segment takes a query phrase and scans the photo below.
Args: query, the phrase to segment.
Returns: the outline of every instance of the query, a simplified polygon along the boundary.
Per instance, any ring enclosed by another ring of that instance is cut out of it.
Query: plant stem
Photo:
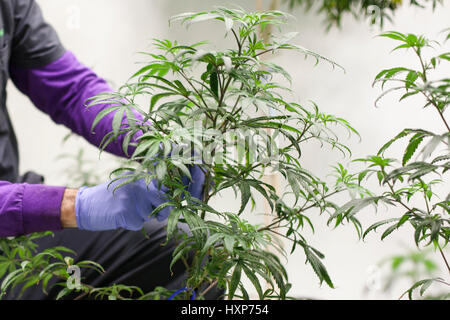
[[[282,221],[283,220],[278,218],[268,225],[257,230],[258,232],[267,230],[270,231],[273,226]],[[317,204],[313,204],[307,207],[305,205],[309,202],[305,202],[305,203],[297,212],[299,213],[308,210],[317,206]],[[327,195],[323,196],[322,200],[323,199],[325,199],[341,192],[345,190],[336,190],[331,193]]]
[[[242,45],[239,38],[236,33],[234,29],[231,29],[232,32],[236,40],[238,47],[238,56],[240,56],[242,51]]]
[[[446,120],[442,112],[434,99],[433,95],[431,93],[431,98],[429,97],[428,96],[425,92],[421,91],[423,95],[427,98],[428,102],[432,104],[435,108],[442,120],[448,131],[449,133],[450,131],[450,126]],[[428,81],[426,71],[427,73],[427,69],[421,55],[419,50],[417,49],[414,50],[418,57],[421,65],[422,71],[422,79],[425,85],[426,85]]]
[[[277,235],[293,242],[294,242],[296,241],[278,232],[273,230],[274,229],[268,229],[268,231],[273,233]]]
[[[424,199],[426,206],[427,212],[430,216],[431,213],[427,197],[426,193],[424,191]]]
[[[208,203],[208,202],[210,198],[210,190],[209,190],[211,183],[211,175],[210,171],[207,171],[205,177],[205,182],[203,192],[203,199],[202,199],[204,203]],[[203,209],[201,216],[202,220],[204,220],[206,215],[206,211],[204,210]]]
[[[401,205],[410,212],[414,212],[414,210],[409,207],[405,204],[401,200],[394,197],[393,197],[395,202],[399,203]],[[386,183],[393,194],[395,194],[395,191],[392,184],[388,181],[386,181]],[[385,176],[387,175],[383,168],[382,171]]]
[[[182,255],[181,260],[184,265],[187,271],[188,270],[190,269],[190,267],[184,256],[183,257]]]
[[[190,80],[184,73],[183,71],[178,71],[178,72],[188,83],[197,94],[205,106],[207,109],[208,107],[208,106],[203,97],[198,90]],[[200,106],[191,99],[189,97],[185,96],[185,98],[192,102],[200,108]],[[207,115],[209,119],[213,121],[212,117],[209,112],[206,112],[206,116]]]
[[[317,204],[313,204],[309,206],[305,207],[307,201],[304,206],[298,210],[298,213],[308,210],[317,206]],[[322,197],[324,198],[321,199],[325,199],[330,197],[334,195],[344,191],[343,189],[341,190],[336,190],[329,194]]]
[[[199,296],[203,296],[213,288],[218,282],[217,278],[216,280],[215,280],[203,291],[199,294]]]
[[[220,109],[224,101],[226,94],[226,92],[232,80],[232,77],[230,76],[227,81],[221,92],[221,95],[218,106],[218,110]]]
[[[85,292],[74,298],[74,300],[79,300],[81,299],[90,293],[90,291],[85,291]],[[91,291],[93,288],[94,287],[90,287]]]
[[[274,219],[271,224],[264,226],[266,227],[259,228],[257,231],[259,232],[264,231],[268,230],[266,231],[270,231],[272,230],[270,229],[278,223],[282,221],[282,219]]]
[[[440,246],[438,245],[439,250],[442,257],[449,272],[450,274],[450,266]]]

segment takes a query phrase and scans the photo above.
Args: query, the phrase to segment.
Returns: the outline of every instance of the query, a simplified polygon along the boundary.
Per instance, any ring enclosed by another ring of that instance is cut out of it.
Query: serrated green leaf
[[[239,186],[239,187],[241,191],[241,206],[239,210],[238,215],[240,215],[244,210],[248,203],[251,196],[250,185],[245,182],[242,182]]]
[[[419,145],[423,140],[424,138],[422,134],[420,133],[418,133],[412,137],[404,153],[402,161],[402,165],[405,166],[406,164],[411,158],[413,156]]]
[[[218,88],[219,86],[218,81],[219,81],[217,72],[211,72],[210,77],[210,88],[211,90],[218,99],[219,96]]]
[[[264,293],[263,293],[261,285],[258,278],[257,277],[245,264],[243,267],[244,272],[248,278],[252,283],[256,290],[258,294],[258,296],[260,300],[264,300]]]
[[[120,107],[110,107],[112,108],[108,108],[104,109],[97,114],[93,122],[91,128],[91,130],[93,133],[95,128],[101,120],[107,115],[111,113],[120,109]]]
[[[64,288],[60,291],[59,292],[57,296],[56,295],[56,300],[59,300],[66,296],[72,292],[72,289],[66,288]]]
[[[334,286],[328,273],[325,267],[318,257],[311,251],[307,249],[305,252],[308,261],[312,267],[314,271],[318,277],[321,284],[324,280],[327,283],[330,288],[334,288]]]
[[[228,295],[228,299],[231,300],[232,300],[235,294],[237,288],[239,284],[241,279],[241,274],[242,268],[240,264],[241,263],[237,263],[232,275],[229,286]]]
[[[363,241],[367,235],[372,231],[376,231],[377,228],[381,226],[392,222],[400,220],[397,218],[390,218],[392,219],[387,219],[373,224],[364,232],[363,237]]]
[[[122,126],[122,122],[125,114],[125,109],[121,108],[115,113],[113,118],[112,125],[114,136],[116,138],[118,137],[119,133],[120,130]]]
[[[163,181],[167,173],[167,165],[165,161],[159,161],[156,166],[156,174],[157,178],[159,181]]]
[[[167,229],[167,238],[170,239],[172,238],[175,231],[177,227],[178,222],[183,212],[183,210],[181,209],[175,209],[171,211],[170,214],[168,218]]]
[[[191,180],[192,180],[192,177],[190,172],[187,166],[184,164],[178,161],[172,161],[173,166],[174,165],[181,170],[182,173]]]
[[[388,236],[395,230],[398,228],[397,224],[395,224],[391,226],[386,229],[383,233],[381,237],[381,240],[383,240]]]
[[[235,238],[233,236],[227,235],[225,236],[224,237],[224,241],[225,249],[231,254],[233,253],[234,249]]]
[[[158,102],[160,100],[163,98],[176,95],[176,93],[171,92],[167,92],[165,93],[161,93],[153,95],[151,99],[150,108],[149,112],[153,112],[154,107]]]

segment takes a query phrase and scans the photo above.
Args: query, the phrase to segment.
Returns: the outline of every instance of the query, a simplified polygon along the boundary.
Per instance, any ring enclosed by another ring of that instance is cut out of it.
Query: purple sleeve
[[[93,106],[88,109],[84,106],[87,99],[101,93],[113,91],[106,81],[98,76],[89,68],[80,63],[71,51],[66,51],[61,58],[43,67],[28,69],[15,66],[10,67],[11,78],[18,89],[29,97],[36,107],[51,117],[54,122],[65,125],[75,133],[82,136],[93,145],[99,146],[104,136],[112,130],[112,122],[115,112],[109,114],[99,122],[95,129],[95,134],[90,130],[96,115],[109,105],[101,105]],[[116,155],[125,157],[122,147],[123,138],[119,137],[117,141],[109,144],[105,150]],[[136,118],[141,119],[143,118],[135,111]],[[122,122],[126,124],[126,116]]]
[[[105,134],[112,130],[112,120],[114,112],[103,118],[95,129],[95,135],[91,131],[91,126],[98,113],[108,105],[95,106],[88,109],[84,106],[85,100],[103,92],[112,92],[110,86],[90,69],[80,63],[72,53],[68,51],[60,58],[46,66],[30,69],[10,65],[10,72],[11,78],[19,90],[28,96],[38,109],[46,113],[58,124],[63,124],[74,132],[82,136],[93,145],[98,146]],[[40,185],[16,184],[0,181],[0,237],[15,236],[36,232],[51,230],[56,231],[62,229],[60,219],[61,204],[65,188]],[[112,143],[104,150],[120,156],[125,156],[122,147],[122,142],[120,137],[117,142]],[[139,115],[135,112],[136,116],[140,119]],[[123,123],[127,122],[124,117]]]
[[[57,231],[62,229],[60,218],[60,210],[62,198],[66,187],[53,187],[40,185],[20,184],[12,184],[8,182],[0,181],[0,237],[17,236],[36,232],[49,231],[47,230]]]

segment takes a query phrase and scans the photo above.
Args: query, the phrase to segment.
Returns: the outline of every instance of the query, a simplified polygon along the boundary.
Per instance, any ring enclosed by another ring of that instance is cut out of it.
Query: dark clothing
[[[16,139],[6,107],[6,85],[9,78],[9,68],[10,64],[20,67],[30,68],[43,66],[61,57],[65,51],[54,29],[44,21],[39,7],[34,0],[1,0],[0,5],[0,125],[0,180],[12,182],[28,182],[19,177],[18,166],[19,157],[17,143]],[[33,178],[30,182],[36,182]]]

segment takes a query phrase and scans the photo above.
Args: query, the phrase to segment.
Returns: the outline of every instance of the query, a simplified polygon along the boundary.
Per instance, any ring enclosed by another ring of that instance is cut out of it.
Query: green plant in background
[[[129,299],[133,296],[138,296],[142,299],[154,298],[158,300],[161,296],[157,296],[158,288],[154,293],[147,295],[138,287],[115,284],[109,287],[97,288],[83,282],[82,274],[87,269],[92,269],[101,274],[105,272],[102,266],[95,262],[86,260],[75,262],[76,254],[73,250],[60,246],[37,252],[37,244],[33,241],[43,237],[52,236],[53,232],[46,232],[5,239],[0,239],[0,249],[2,253],[0,257],[0,278],[3,278],[0,287],[0,300],[8,290],[19,289],[18,294],[19,299],[30,286],[39,286],[45,294],[56,285],[61,288],[56,296],[57,300],[72,294],[71,298],[76,300],[88,295],[93,298],[98,299],[108,298],[112,300],[121,299]],[[54,279],[60,280],[49,287],[49,283]],[[78,279],[76,270],[79,270],[80,277]]]
[[[3,253],[0,257],[0,278],[5,276],[0,286],[0,298],[7,291],[21,284],[20,296],[28,287],[36,285],[41,285],[43,292],[47,293],[47,284],[53,277],[62,280],[56,284],[62,286],[61,296],[68,290],[67,285],[71,276],[68,271],[68,267],[76,267],[80,270],[87,268],[95,269],[100,273],[104,272],[103,268],[95,262],[89,261],[81,261],[75,264],[73,257],[76,254],[71,250],[64,247],[56,247],[42,251],[36,254],[37,245],[32,241],[39,238],[52,235],[51,231],[24,236],[6,239],[0,239],[0,249]]]
[[[290,287],[285,267],[273,250],[288,258],[285,250],[274,238],[279,236],[291,241],[291,253],[301,248],[320,281],[333,287],[332,281],[322,261],[324,254],[309,245],[301,231],[306,227],[314,228],[307,214],[311,208],[323,213],[337,207],[327,199],[341,190],[330,187],[301,165],[302,145],[310,141],[317,141],[347,153],[349,148],[340,143],[331,129],[336,125],[357,133],[345,120],[321,113],[315,104],[309,108],[286,99],[289,89],[275,79],[279,76],[290,82],[290,76],[281,66],[259,59],[263,55],[289,49],[313,58],[317,64],[321,59],[336,67],[335,63],[300,46],[290,44],[296,33],[272,35],[267,42],[260,39],[259,32],[271,26],[279,27],[286,23],[286,15],[278,11],[252,13],[221,8],[214,11],[183,14],[171,19],[188,25],[209,20],[217,20],[224,23],[227,37],[235,42],[234,47],[223,51],[208,50],[203,42],[187,45],[168,40],[154,40],[159,53],[144,53],[151,60],[114,94],[106,93],[93,98],[89,105],[109,103],[111,107],[100,113],[94,122],[93,127],[108,113],[114,112],[113,131],[103,138],[102,148],[120,136],[124,136],[123,149],[127,151],[133,136],[142,131],[131,157],[139,166],[134,168],[121,167],[112,173],[120,183],[118,187],[135,180],[144,179],[149,184],[154,178],[165,188],[168,201],[149,214],[154,216],[165,207],[174,207],[168,219],[167,240],[175,239],[178,243],[171,262],[183,261],[187,268],[186,292],[176,298],[188,299],[195,290],[199,300],[215,285],[225,288],[229,299],[236,297],[250,299],[248,288],[242,284],[245,277],[251,282],[260,299],[276,298],[285,299]],[[190,177],[188,167],[195,164],[200,167],[206,178],[204,197],[200,201],[189,196],[182,182],[183,177]],[[272,222],[265,226],[253,224],[244,219],[243,213],[250,203],[253,210],[261,210],[255,205],[264,201],[268,202],[269,210],[260,214],[272,216]],[[210,200],[227,190],[235,191],[238,209],[227,211],[216,210]],[[286,190],[278,190],[261,179],[268,173],[280,175],[287,184]],[[192,233],[186,233],[176,227],[179,222],[186,223]],[[128,125],[122,125],[121,118],[127,116]],[[142,119],[137,119],[132,109],[138,111]],[[269,289],[263,290],[266,282]]]
[[[319,0],[286,0],[291,8],[298,6],[304,7],[308,11],[313,9],[317,9],[317,13],[322,13],[326,16],[325,20],[328,24],[328,29],[334,26],[340,27],[342,19],[346,14],[351,15],[357,19],[362,18],[370,18],[370,24],[378,24],[382,28],[386,20],[392,22],[393,13],[402,5],[403,0]],[[442,0],[410,0],[404,2],[409,2],[410,6],[423,7],[427,4],[431,3],[434,10],[438,3],[442,3]]]
[[[381,290],[385,292],[392,292],[392,291],[398,283],[408,282],[412,287],[423,279],[435,278],[441,271],[434,259],[435,258],[433,250],[430,247],[421,251],[411,250],[405,253],[394,255],[382,260],[379,264],[381,270],[387,269],[386,274],[382,276],[381,283],[382,285]],[[413,294],[421,296],[423,295],[423,299],[438,299],[442,300],[450,298],[450,293],[438,291],[432,294],[425,294],[419,290],[414,291],[412,290],[408,290],[401,295],[400,299],[406,295],[413,297]],[[446,289],[445,284],[440,284],[440,289]]]
[[[71,165],[64,169],[63,174],[68,181],[67,185],[80,186],[93,186],[99,184],[103,180],[100,174],[93,167],[94,161],[85,158],[85,152],[83,148],[79,148],[76,154],[69,154],[65,153],[58,156],[57,159],[60,160],[71,160]]]
[[[424,109],[437,115],[442,129],[436,124],[434,132],[421,128],[406,128],[385,144],[376,155],[354,161],[365,163],[367,167],[357,174],[349,174],[348,179],[352,180],[357,178],[359,185],[375,178],[384,191],[380,194],[374,194],[351,201],[337,210],[330,220],[330,223],[336,220],[336,224],[340,224],[341,219],[355,216],[361,210],[370,205],[378,206],[383,203],[390,207],[402,208],[402,215],[377,222],[369,227],[362,235],[363,240],[370,232],[389,224],[381,236],[382,240],[407,223],[414,229],[413,238],[417,248],[433,246],[441,258],[447,270],[447,276],[430,278],[418,281],[408,291],[410,299],[414,290],[420,288],[420,296],[435,282],[449,286],[448,276],[450,272],[450,266],[444,252],[450,237],[450,205],[449,180],[445,178],[450,168],[450,126],[445,114],[450,101],[450,78],[440,78],[438,73],[450,59],[450,51],[434,55],[428,54],[428,50],[435,50],[439,43],[413,34],[405,34],[391,31],[380,35],[400,43],[394,50],[407,49],[417,57],[417,68],[397,67],[383,70],[376,77],[374,84],[381,83],[383,89],[386,84],[392,84],[391,88],[385,90],[376,103],[387,94],[396,91],[403,92],[400,101],[415,96],[421,96],[425,101]],[[389,158],[384,155],[392,145],[405,138],[409,139],[401,159]],[[449,33],[445,40],[450,39]],[[440,187],[443,191],[438,193]]]
[[[64,177],[64,181],[63,185],[69,185],[78,188],[82,186],[94,186],[100,184],[107,179],[111,168],[113,168],[119,165],[129,164],[127,160],[111,155],[111,154],[107,156],[112,159],[106,159],[112,163],[105,167],[105,159],[92,159],[86,156],[85,147],[80,147],[73,153],[62,153],[55,159],[61,161],[65,161],[67,164],[64,169],[60,174]],[[71,137],[75,136],[71,133],[63,139],[63,144]],[[89,146],[87,147],[91,148],[93,147]]]

